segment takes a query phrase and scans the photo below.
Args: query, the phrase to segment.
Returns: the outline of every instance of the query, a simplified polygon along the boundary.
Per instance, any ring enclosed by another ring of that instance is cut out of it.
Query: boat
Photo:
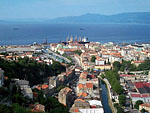
[[[19,28],[13,28],[13,30],[19,30]]]
[[[85,30],[82,28],[80,28],[80,30]]]

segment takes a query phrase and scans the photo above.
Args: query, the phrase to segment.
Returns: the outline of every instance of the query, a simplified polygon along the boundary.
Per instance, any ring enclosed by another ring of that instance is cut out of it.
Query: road
[[[58,59],[56,60],[61,60],[59,59],[66,61],[67,63],[71,63],[71,61],[65,57],[62,56],[54,52],[49,49],[48,48],[45,52],[47,57],[49,57],[55,60]]]

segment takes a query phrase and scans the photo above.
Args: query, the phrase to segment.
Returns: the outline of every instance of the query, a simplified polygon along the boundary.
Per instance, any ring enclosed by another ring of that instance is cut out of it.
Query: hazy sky
[[[57,17],[68,16],[81,15],[86,13],[90,13],[107,14],[107,15],[125,12],[150,12],[150,0],[0,0],[0,19],[19,18],[53,18]]]

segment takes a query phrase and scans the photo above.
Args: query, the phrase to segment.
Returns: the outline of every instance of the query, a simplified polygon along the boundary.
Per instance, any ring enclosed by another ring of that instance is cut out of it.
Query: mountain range
[[[96,14],[88,13],[80,16],[76,16],[60,17],[52,19],[27,19],[19,20],[19,19],[15,21],[14,20],[8,21],[10,20],[5,21],[7,20],[0,20],[0,22],[14,22],[12,21],[17,22],[35,22],[52,23],[135,23],[146,24],[150,24],[150,12],[131,12],[127,13],[123,13],[112,15],[106,15]]]
[[[53,19],[46,20],[47,22],[54,23],[135,23],[150,24],[150,12],[136,12],[134,13],[122,13],[113,15],[109,15],[93,14],[89,13],[84,15],[78,16],[62,17],[57,18]]]

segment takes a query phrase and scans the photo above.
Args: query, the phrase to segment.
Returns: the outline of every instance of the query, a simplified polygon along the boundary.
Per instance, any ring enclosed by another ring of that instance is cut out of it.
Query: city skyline
[[[0,3],[0,19],[15,19],[34,18],[45,18],[49,19],[58,17],[71,16],[77,16],[82,15],[88,13],[94,13],[99,14],[110,15],[127,12],[150,12],[150,1],[148,0],[140,1],[142,0],[121,0],[123,1],[115,0],[92,0],[94,1],[88,0],[43,0],[29,0],[31,1],[23,0],[12,0],[14,1],[8,0],[1,0]]]

